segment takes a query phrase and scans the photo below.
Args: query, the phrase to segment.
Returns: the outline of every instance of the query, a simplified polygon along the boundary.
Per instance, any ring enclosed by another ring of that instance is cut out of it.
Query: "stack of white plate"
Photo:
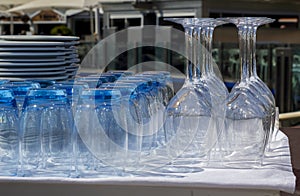
[[[79,67],[79,63],[78,52],[76,47],[79,43],[79,38],[72,36],[50,36],[34,35],[32,36],[22,35],[16,36],[0,36],[0,79],[8,79],[12,81],[33,80],[66,80],[74,77]]]

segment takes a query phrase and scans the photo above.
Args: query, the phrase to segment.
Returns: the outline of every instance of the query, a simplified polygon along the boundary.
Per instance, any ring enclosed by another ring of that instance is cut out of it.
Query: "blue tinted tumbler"
[[[19,158],[19,127],[18,110],[14,96],[14,95],[11,89],[0,89],[0,175],[5,176],[12,176],[17,175],[17,171]]]
[[[22,157],[21,161],[22,167],[22,175],[29,176],[61,176],[66,177],[71,174],[73,163],[73,151],[72,144],[74,135],[73,134],[73,121],[71,107],[65,91],[57,89],[33,89],[35,90],[30,90],[25,99],[21,117],[21,147]]]

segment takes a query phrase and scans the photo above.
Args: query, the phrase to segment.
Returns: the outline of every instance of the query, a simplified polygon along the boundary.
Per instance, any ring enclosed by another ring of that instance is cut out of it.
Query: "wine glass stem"
[[[201,74],[202,70],[201,66],[203,63],[202,52],[203,54],[203,48],[202,50],[203,46],[201,44],[201,32],[202,28],[201,26],[197,26],[199,27],[195,28],[194,36],[197,40],[197,43],[195,48],[194,46],[195,51],[194,55],[196,59],[196,72],[195,76],[198,81],[201,77]]]
[[[202,69],[199,69],[199,57],[198,53],[199,47],[200,46],[199,43],[199,28],[197,27],[195,27],[193,33],[193,37],[195,41],[198,41],[194,43],[197,43],[193,45],[193,62],[195,66],[194,75],[193,74],[194,79],[192,80],[198,80],[200,77],[201,72],[199,71]]]
[[[252,40],[250,40],[251,46],[251,58],[252,62],[251,65],[252,67],[251,72],[251,76],[257,77],[256,60],[256,40],[257,26],[253,26],[251,29],[250,39]]]
[[[214,27],[212,26],[208,26],[206,29],[207,33],[206,34],[207,36],[206,37],[207,45],[206,43],[207,47],[207,63],[206,67],[208,72],[211,73],[213,72],[212,65],[212,43]]]
[[[249,29],[247,25],[240,25],[242,26],[238,26],[239,42],[240,57],[241,71],[241,81],[244,81],[249,79],[249,71],[250,57],[250,53],[249,34]]]
[[[203,76],[207,76],[207,75],[209,71],[208,65],[209,61],[208,57],[209,49],[209,42],[207,37],[208,29],[206,26],[201,29],[201,50],[199,52],[201,53],[202,63],[202,72]]]
[[[184,26],[186,37],[185,35],[186,51],[187,62],[186,60],[187,67],[186,74],[187,72],[187,77],[188,81],[192,82],[195,71],[195,67],[194,64],[189,60],[193,59],[193,54],[194,56],[193,49],[193,37],[192,39],[193,34],[193,30],[194,28],[190,26],[186,26],[185,28]]]

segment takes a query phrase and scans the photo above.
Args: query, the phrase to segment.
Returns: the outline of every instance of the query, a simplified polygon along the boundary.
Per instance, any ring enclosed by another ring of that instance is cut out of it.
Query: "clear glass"
[[[0,80],[0,85],[4,84],[9,83],[9,80],[3,79]]]
[[[17,175],[19,159],[19,125],[18,110],[15,98],[12,90],[3,88],[4,89],[0,89],[0,176],[15,176]]]
[[[79,137],[76,141],[76,166],[79,176],[84,177],[95,177],[119,175],[123,175],[122,171],[117,169],[113,163],[120,161],[123,164],[125,154],[120,153],[116,148],[124,148],[128,141],[124,139],[126,135],[118,124],[120,118],[123,114],[120,108],[120,91],[112,89],[84,89],[81,95],[78,104],[75,117],[76,126],[79,133]],[[117,109],[119,113],[115,115],[112,110],[112,104]],[[94,153],[94,149],[97,149],[101,156],[97,157]],[[106,160],[112,160],[110,162]]]
[[[57,83],[50,87],[48,88],[61,89],[62,89],[66,91],[69,102],[70,102],[73,113],[74,115],[75,111],[78,101],[79,97],[83,90],[88,88],[88,86],[86,83],[74,82],[76,83],[64,82],[60,82],[62,83]]]
[[[226,155],[224,158],[225,165],[229,167],[244,168],[260,167],[262,163],[266,145],[270,129],[270,118],[271,120],[269,104],[266,100],[260,93],[257,87],[251,80],[252,61],[253,63],[252,54],[251,33],[253,33],[252,29],[257,18],[241,17],[239,18],[229,18],[226,20],[233,23],[237,26],[238,30],[240,52],[241,76],[240,81],[237,82],[230,93],[226,101],[226,131],[224,137],[226,139],[224,148],[227,150]]]
[[[117,83],[113,84],[106,83],[101,86],[102,88],[115,89],[120,90],[122,96],[121,101],[121,113],[126,115],[122,115],[118,123],[122,128],[126,134],[126,139],[128,142],[124,149],[124,153],[128,158],[127,162],[128,162],[132,165],[136,164],[136,169],[140,169],[141,165],[143,161],[147,161],[147,154],[151,154],[151,151],[163,146],[165,139],[163,130],[159,125],[158,120],[162,122],[162,118],[158,119],[158,111],[150,109],[149,104],[152,105],[154,104],[150,102],[157,100],[151,96],[158,93],[151,94],[153,93],[149,92],[153,90],[146,80],[119,80]],[[155,162],[157,163],[161,160],[153,158],[150,162],[154,163]],[[113,111],[115,112],[119,110],[113,106]],[[145,171],[143,171],[138,173],[145,175]],[[160,164],[165,164],[164,161]],[[146,111],[145,108],[149,108]]]
[[[105,73],[111,73],[115,74],[119,76],[119,78],[122,77],[130,76],[134,75],[134,72],[126,70],[110,70]]]
[[[194,35],[197,39],[199,48],[195,51],[198,53],[197,58],[197,70],[201,70],[199,71],[196,76],[205,86],[209,91],[211,99],[211,112],[212,120],[207,137],[211,140],[210,148],[211,148],[207,156],[207,160],[203,164],[203,166],[213,166],[220,163],[222,159],[222,151],[221,149],[223,144],[221,142],[222,131],[224,130],[225,108],[225,101],[228,95],[228,91],[219,72],[217,65],[213,62],[212,55],[212,42],[214,29],[218,26],[228,23],[224,20],[209,18],[196,18],[195,21],[195,31]]]
[[[80,78],[76,78],[75,81],[76,83],[81,82],[87,83],[90,89],[91,88],[96,88],[98,87],[103,83],[102,80],[97,77],[90,78],[88,77],[78,77]],[[107,80],[106,82],[108,82]]]
[[[143,131],[140,119],[142,119],[140,110],[139,109],[139,102],[137,94],[137,89],[138,83],[126,83],[118,82],[116,83],[107,83],[102,85],[101,88],[105,89],[116,90],[120,91],[121,95],[120,106],[117,105],[117,107],[112,106],[113,110],[120,109],[122,115],[117,121],[118,125],[126,132],[125,138],[126,144],[124,147],[125,151],[131,150],[134,151],[142,151],[146,145],[148,150],[152,144],[151,142],[149,148],[149,143],[145,144],[142,132]],[[136,160],[138,158],[136,157],[130,157],[131,160]],[[142,102],[145,99],[141,99]]]
[[[165,175],[154,172],[154,169],[167,164],[172,160],[176,159],[183,151],[188,142],[193,139],[189,136],[182,137],[186,134],[184,132],[175,137],[167,144],[165,134],[163,129],[157,129],[152,123],[151,117],[153,111],[150,105],[156,100],[158,86],[154,85],[153,79],[139,76],[132,77],[124,77],[113,83],[108,83],[102,84],[100,88],[94,89],[84,90],[78,104],[75,119],[75,123],[80,136],[83,142],[98,162],[100,170],[107,174],[114,168],[116,169],[111,175],[125,175],[120,170],[136,175],[142,175],[144,176],[148,174]]]
[[[153,140],[153,146],[151,147],[156,147],[157,140],[159,135],[163,133],[162,127],[163,123],[164,112],[167,102],[168,104],[167,91],[167,87],[165,78],[164,74],[160,74],[156,73],[156,74],[150,72],[146,73],[142,72],[134,76],[133,78],[138,78],[144,81],[146,77],[148,85],[144,88],[143,89],[139,88],[137,93],[140,94],[145,94],[145,95],[149,101],[147,105],[148,105],[148,115],[144,122],[143,128],[145,129],[144,134],[150,136],[147,138]]]
[[[263,17],[255,17],[257,18],[252,18],[253,21],[253,25],[250,31],[250,38],[251,56],[250,61],[251,59],[250,80],[252,84],[257,90],[260,95],[259,99],[263,100],[263,101],[270,113],[270,129],[267,141],[267,145],[268,143],[269,144],[273,134],[275,128],[276,110],[275,99],[271,91],[267,85],[261,80],[257,74],[256,63],[256,35],[258,27],[262,25],[270,23],[274,21],[274,19]],[[266,150],[270,150],[268,145]]]
[[[23,82],[29,82],[36,83],[40,85],[40,88],[46,88],[56,83],[58,81],[46,79],[45,80],[41,79],[39,80],[25,81]]]
[[[210,148],[211,141],[209,137],[208,130],[212,123],[212,104],[209,90],[206,85],[205,82],[200,79],[201,67],[197,66],[198,62],[198,54],[197,50],[201,47],[196,39],[192,38],[195,31],[195,18],[186,18],[184,19],[171,19],[169,20],[183,25],[186,35],[186,42],[187,68],[187,76],[183,86],[170,101],[166,109],[165,116],[165,133],[167,137],[167,141],[170,140],[181,131],[187,135],[192,137],[193,141],[189,141],[189,145],[182,155],[180,159],[174,160],[176,161],[170,164],[182,166],[182,172],[189,172],[198,171],[199,167],[194,165],[205,159]],[[172,170],[172,166],[168,169]],[[174,167],[174,170],[178,169]]]
[[[73,118],[70,104],[65,91],[58,89],[31,89],[26,96],[21,116],[21,168],[20,175],[27,176],[57,176],[66,177],[71,176],[72,168],[74,166],[73,139],[74,135],[73,128]]]
[[[145,71],[147,72],[142,72],[140,75],[144,76],[153,77],[158,83],[163,101],[163,104],[166,106],[169,101],[174,95],[174,90],[173,83],[171,77],[170,72],[164,71]]]
[[[95,77],[100,79],[100,81],[101,79],[103,83],[108,82],[115,82],[118,78],[118,76],[112,73],[102,73],[100,74],[95,74],[89,75],[89,78],[91,78]]]
[[[157,125],[161,124],[156,117],[159,110],[156,103],[159,103],[157,93],[157,88],[154,87],[151,79],[143,77],[134,76],[132,77],[128,77],[117,81],[116,86],[121,86],[128,85],[132,86],[132,94],[127,98],[130,98],[126,100],[129,104],[129,113],[132,119],[132,128],[124,129],[128,132],[140,137],[142,146],[136,150],[140,151],[145,150],[150,150],[152,146],[152,143],[151,139],[152,133],[156,133],[158,130]],[[143,137],[147,135],[149,137]]]
[[[11,82],[3,84],[2,86],[6,88],[12,89],[14,93],[17,104],[19,111],[20,112],[21,112],[23,105],[25,97],[27,93],[30,89],[39,88],[41,88],[40,84],[36,82],[32,82],[27,81],[23,82]]]

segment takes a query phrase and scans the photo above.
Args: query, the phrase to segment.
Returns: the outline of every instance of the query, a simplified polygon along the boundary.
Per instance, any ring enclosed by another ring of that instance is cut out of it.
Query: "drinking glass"
[[[154,80],[142,79],[145,77],[128,77],[129,80],[119,80],[113,84],[106,83],[101,86],[103,88],[111,88],[120,89],[122,96],[122,108],[127,115],[125,120],[126,121],[122,120],[123,123],[120,123],[123,130],[127,132],[131,142],[131,146],[128,150],[148,151],[160,145],[161,134],[163,136],[162,124],[164,107],[160,107],[163,103],[158,101],[158,86],[156,86],[157,82],[153,81]]]
[[[156,105],[158,97],[156,93],[151,79],[149,78],[134,76],[124,78],[120,79],[116,82],[116,87],[126,85],[132,86],[132,93],[127,101],[131,103],[129,109],[129,113],[131,116],[134,124],[132,129],[127,129],[125,130],[135,135],[146,136],[152,135],[154,131],[158,131],[155,126],[158,125],[157,118],[154,117],[157,111]],[[144,145],[144,149],[147,146],[147,147],[151,148],[151,145]]]
[[[271,116],[270,131],[268,136],[267,143],[269,144],[273,134],[275,128],[276,110],[275,99],[271,91],[267,85],[261,80],[257,74],[256,63],[256,33],[259,26],[273,22],[274,22],[274,19],[263,17],[254,17],[256,18],[252,18],[253,22],[253,25],[250,32],[250,38],[251,56],[250,60],[251,60],[250,79],[250,80],[252,84],[257,90],[260,95],[260,99],[263,99],[269,111]],[[270,150],[268,144],[267,146],[267,150]]]
[[[126,139],[129,143],[124,148],[126,152],[131,151],[136,151],[136,153],[141,153],[146,152],[150,150],[155,147],[153,142],[158,141],[156,131],[150,130],[154,128],[151,126],[147,126],[147,123],[151,123],[151,120],[147,119],[149,122],[142,122],[145,120],[143,117],[143,112],[140,112],[142,107],[148,107],[148,100],[146,100],[145,93],[140,90],[139,85],[143,85],[143,83],[124,82],[118,82],[114,84],[105,83],[100,88],[112,89],[116,89],[120,91],[122,96],[121,99],[121,113],[126,115],[122,116],[117,123],[123,130],[126,134]],[[137,156],[130,156],[131,161],[137,160]],[[120,112],[113,105],[113,113]],[[148,119],[151,114],[147,114]],[[129,157],[131,153],[127,153]]]
[[[60,82],[62,83],[57,83],[52,86],[51,87],[51,88],[58,89],[62,89],[66,91],[67,97],[71,105],[71,107],[74,115],[75,111],[78,101],[79,97],[83,90],[88,88],[88,87],[87,83],[82,83],[78,82],[72,83],[74,82]]]
[[[125,134],[126,145],[124,147],[125,151],[131,150],[138,151],[142,151],[143,147],[143,138],[141,133],[143,129],[142,130],[139,119],[143,118],[138,116],[140,115],[139,108],[136,108],[138,99],[136,95],[138,94],[137,89],[138,84],[132,83],[126,83],[119,82],[115,83],[107,83],[103,84],[100,88],[113,90],[114,89],[120,91],[121,94],[120,107],[117,104],[117,107],[113,106],[112,107],[113,112],[120,112],[127,115],[120,116],[120,118],[116,121],[119,126],[124,130]],[[132,161],[138,157],[131,157]],[[116,110],[120,108],[120,111]]]
[[[115,82],[118,78],[118,76],[114,74],[110,73],[103,73],[99,74],[93,74],[88,77],[91,78],[95,77],[100,79],[101,80],[103,81],[101,82]]]
[[[193,39],[193,33],[195,29],[195,18],[187,18],[185,19],[172,19],[170,20],[183,25],[186,35],[186,50],[188,58],[193,60],[195,62],[187,61],[187,77],[183,86],[170,101],[166,109],[165,116],[165,124],[164,128],[167,136],[167,140],[171,140],[179,132],[185,132],[186,136],[193,137],[193,142],[189,140],[189,146],[183,154],[181,159],[175,160],[181,162],[180,164],[187,166],[193,164],[198,163],[207,156],[207,153],[210,149],[211,142],[213,143],[208,132],[212,124],[212,105],[210,92],[205,82],[198,77],[199,73],[203,70],[199,70],[197,66],[198,53],[195,51],[200,48],[197,40]],[[187,169],[186,172],[190,172],[199,169],[196,167],[191,169]]]
[[[10,81],[5,79],[1,79],[0,81],[0,85],[2,85],[10,82]]]
[[[91,88],[96,88],[98,87],[103,83],[102,80],[97,77],[90,78],[88,77],[79,77],[81,78],[76,78],[75,81],[76,83],[81,82],[87,83],[90,89]],[[107,80],[106,82],[108,82]]]
[[[217,66],[213,61],[212,56],[212,42],[214,29],[218,26],[227,23],[226,21],[218,19],[208,18],[196,18],[194,21],[195,25],[195,29],[194,36],[198,42],[198,48],[195,48],[197,55],[196,54],[197,69],[196,76],[198,83],[202,83],[209,91],[211,99],[211,112],[212,122],[208,132],[209,136],[206,137],[210,139],[210,149],[207,158],[206,162],[204,162],[202,166],[212,165],[212,163],[219,163],[222,158],[221,150],[222,146],[219,137],[223,135],[221,134],[224,129],[225,107],[225,101],[228,95],[228,91],[222,79],[222,77]]]
[[[154,94],[149,93],[151,90],[151,80],[146,79],[142,80],[137,78],[129,80],[122,79],[114,83],[110,83],[102,84],[99,89],[92,89],[84,90],[79,101],[75,118],[75,124],[82,140],[89,150],[96,158],[99,166],[99,170],[104,172],[113,168],[117,168],[116,176],[124,174],[120,170],[133,172],[137,175],[145,174],[149,171],[167,164],[176,158],[182,152],[189,141],[193,139],[189,136],[185,136],[185,133],[177,134],[167,146],[164,133],[159,135],[149,129],[152,128],[148,125],[149,115],[148,105]]]
[[[118,90],[110,89],[84,89],[80,96],[75,115],[75,124],[80,137],[75,142],[76,154],[76,168],[80,177],[97,177],[104,176],[123,175],[122,172],[111,166],[119,166],[123,164],[125,154],[120,154],[118,148],[122,148],[126,146],[128,141],[125,139],[126,135],[117,123],[121,116],[125,116],[120,108],[120,93]],[[120,112],[114,115],[112,111],[112,104]],[[117,164],[120,160],[121,164]]]
[[[139,75],[149,77],[153,79],[156,82],[159,89],[159,91],[162,101],[162,103],[166,106],[171,98],[174,96],[174,92],[173,83],[171,77],[170,72],[164,71],[146,71],[136,75]]]
[[[226,166],[230,167],[245,168],[257,167],[261,166],[270,129],[270,121],[271,117],[269,105],[270,105],[258,90],[258,86],[251,82],[250,75],[252,66],[251,62],[253,61],[251,53],[252,52],[250,39],[253,26],[257,26],[254,23],[258,18],[241,17],[239,18],[228,18],[227,21],[234,23],[238,29],[240,53],[241,65],[241,77],[240,79],[233,88],[226,101],[226,132],[224,138],[226,138],[227,144],[225,147],[227,150],[224,160]]]
[[[109,82],[114,82],[118,79],[119,79],[121,75],[117,73],[109,73],[105,72],[100,74],[101,77],[105,77],[109,78]]]
[[[123,77],[130,76],[134,75],[134,72],[126,70],[109,70],[105,73],[112,73],[119,76],[118,77],[118,78]]]
[[[39,88],[41,87],[39,83],[35,82],[26,81],[22,82],[12,82],[3,84],[2,87],[8,88],[13,90],[17,104],[19,112],[21,112],[23,106],[24,100],[26,95],[29,90],[35,88]]]
[[[0,91],[0,175],[5,176],[13,176],[17,175],[18,166],[19,160],[19,125],[18,110],[15,98],[12,89],[1,88]]]
[[[66,177],[70,176],[74,165],[73,142],[74,133],[73,130],[73,119],[70,104],[65,91],[60,89],[31,89],[26,96],[21,116],[21,175],[26,176],[57,176]]]
[[[25,81],[23,82],[27,82],[38,83],[40,86],[40,88],[46,88],[56,83],[58,81],[53,80],[43,79],[38,79],[40,80],[34,79],[36,80],[31,80]]]

